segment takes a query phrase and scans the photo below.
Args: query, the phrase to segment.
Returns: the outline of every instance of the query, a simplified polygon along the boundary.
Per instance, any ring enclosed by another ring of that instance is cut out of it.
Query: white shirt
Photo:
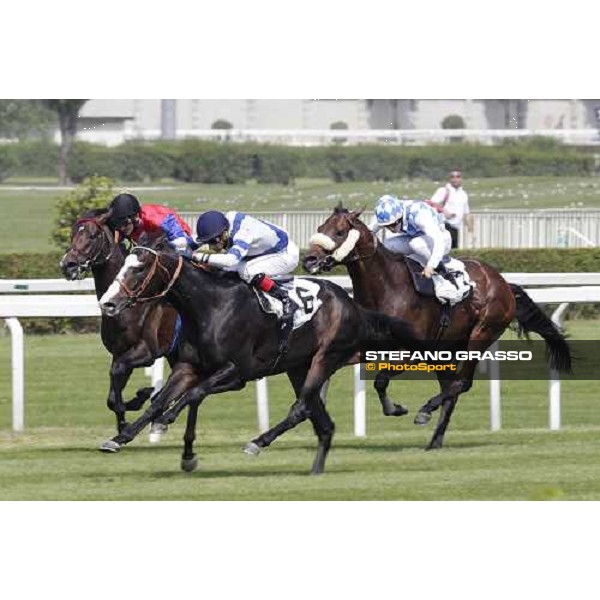
[[[229,230],[230,246],[226,254],[212,254],[208,259],[208,264],[219,268],[234,269],[242,260],[284,251],[287,247],[289,239],[286,231],[272,224],[240,212],[230,211],[225,215],[230,224]]]
[[[453,227],[458,229],[461,227],[464,216],[470,212],[468,200],[468,195],[462,187],[456,188],[449,183],[444,186],[437,189],[431,199],[432,202],[444,206],[445,211],[456,216],[448,218],[444,217],[446,223]],[[444,205],[444,200],[447,196],[448,198]]]
[[[441,217],[433,208],[421,201],[402,201],[403,207],[403,216],[401,228],[396,230],[394,233],[412,238],[419,237],[423,234],[431,239],[433,245],[427,265],[436,268],[444,255],[445,244],[444,233],[448,235],[442,223]],[[376,233],[383,228],[375,219],[370,223],[370,228],[373,233]]]

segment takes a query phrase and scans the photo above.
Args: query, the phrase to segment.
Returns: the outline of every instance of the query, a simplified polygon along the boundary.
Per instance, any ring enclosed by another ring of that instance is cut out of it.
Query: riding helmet
[[[213,210],[202,213],[199,217],[196,225],[197,241],[199,244],[203,244],[216,238],[229,228],[229,222],[222,212]]]
[[[379,225],[384,226],[391,225],[400,219],[403,215],[402,204],[400,200],[394,196],[390,195],[384,195],[376,203],[374,211]]]
[[[132,217],[141,211],[141,207],[139,201],[133,194],[127,193],[121,193],[114,197],[109,206],[110,214],[110,224],[117,225],[125,219],[129,217]]]

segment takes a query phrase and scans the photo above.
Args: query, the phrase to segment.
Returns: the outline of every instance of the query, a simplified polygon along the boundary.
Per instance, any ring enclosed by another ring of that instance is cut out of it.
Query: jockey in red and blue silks
[[[188,249],[195,249],[196,245],[191,234],[191,229],[173,210],[165,206],[148,204],[141,206],[138,200],[132,193],[121,193],[114,198],[109,206],[110,216],[107,224],[115,231],[119,231],[124,237],[137,242],[145,232],[153,236],[164,235],[168,243],[178,252],[182,252]]]

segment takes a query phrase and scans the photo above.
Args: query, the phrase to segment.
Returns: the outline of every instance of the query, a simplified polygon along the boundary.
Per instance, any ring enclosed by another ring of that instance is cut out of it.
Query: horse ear
[[[334,208],[334,214],[338,214],[347,213],[348,211],[343,205],[342,201],[340,200],[336,206]]]
[[[362,208],[351,212],[349,216],[350,220],[353,221],[357,220],[361,215],[365,209],[365,207]]]

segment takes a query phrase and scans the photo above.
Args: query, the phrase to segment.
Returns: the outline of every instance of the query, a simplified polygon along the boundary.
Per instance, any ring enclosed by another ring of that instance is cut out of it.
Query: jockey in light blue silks
[[[427,278],[431,278],[435,270],[440,268],[442,259],[451,249],[451,236],[444,226],[443,219],[433,208],[421,201],[402,200],[390,195],[384,195],[377,202],[374,210],[375,218],[369,228],[376,234],[380,229],[385,228],[393,235],[387,234],[384,241],[384,246],[393,252],[406,255],[415,254],[422,258],[425,264],[423,275]]]
[[[375,207],[375,218],[370,227],[372,232],[376,233],[385,227],[388,231],[383,244],[392,252],[415,256],[424,267],[422,273],[425,278],[433,278],[435,293],[442,304],[448,303],[452,306],[466,297],[474,286],[462,262],[446,256],[451,248],[451,237],[444,225],[443,216],[425,202],[414,200],[402,200],[390,195],[385,195],[378,200]]]
[[[208,211],[199,216],[196,227],[197,233],[197,244],[207,244],[209,252],[205,252],[202,247],[192,256],[195,261],[220,269],[237,272],[241,279],[281,301],[283,310],[281,329],[280,353],[287,351],[287,337],[293,326],[294,313],[299,306],[289,297],[287,290],[270,277],[286,275],[294,271],[299,261],[299,249],[285,230],[275,225],[240,212],[232,211],[225,213],[218,211]]]

